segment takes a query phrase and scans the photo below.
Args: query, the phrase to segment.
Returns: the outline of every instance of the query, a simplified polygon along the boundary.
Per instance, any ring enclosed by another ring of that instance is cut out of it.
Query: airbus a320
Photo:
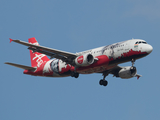
[[[28,38],[28,42],[25,42],[20,40],[16,40],[10,39],[10,42],[14,42],[27,46],[30,51],[31,62],[31,66],[22,65],[8,62],[4,63],[10,65],[24,69],[24,74],[26,74],[36,76],[57,77],[65,77],[69,76],[77,78],[79,77],[79,74],[83,74],[100,73],[104,76],[103,77],[99,82],[100,85],[107,86],[108,82],[108,81],[104,79],[110,74],[111,74],[116,77],[119,77],[123,79],[128,79],[133,77],[137,77],[138,80],[141,75],[137,74],[137,70],[134,64],[136,60],[144,57],[148,55],[152,52],[153,48],[152,46],[148,44],[145,40],[139,39],[133,39],[121,42],[116,43],[109,45],[93,49],[77,53],[72,53],[59,50],[46,47],[42,46],[40,46],[35,38]],[[123,63],[131,61],[131,66],[127,66],[123,67],[119,66],[119,64]],[[46,56],[50,56],[50,60],[48,57]]]

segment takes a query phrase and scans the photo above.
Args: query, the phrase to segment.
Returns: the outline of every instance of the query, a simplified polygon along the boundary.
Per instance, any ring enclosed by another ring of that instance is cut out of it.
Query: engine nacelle
[[[85,54],[81,56],[80,56],[75,59],[75,64],[78,66],[88,66],[94,63],[94,57],[90,54]]]
[[[134,77],[137,73],[136,67],[132,66],[134,67],[130,66],[126,66],[128,67],[123,67],[119,72],[119,77],[123,79],[128,79]]]

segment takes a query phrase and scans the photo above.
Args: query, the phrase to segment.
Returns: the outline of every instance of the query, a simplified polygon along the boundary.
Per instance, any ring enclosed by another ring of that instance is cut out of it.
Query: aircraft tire
[[[71,77],[79,78],[77,77],[79,77],[79,73],[73,72],[71,72]]]
[[[100,85],[107,86],[108,85],[108,81],[104,80],[101,79],[99,82]]]
[[[74,77],[74,74],[76,73],[72,72],[71,73],[71,77]]]
[[[108,81],[104,80],[106,81],[103,81],[103,86],[107,86],[108,85]]]
[[[75,73],[74,76],[76,78],[80,77],[79,76],[79,73]]]
[[[100,85],[103,85],[103,81],[102,78],[99,82]]]

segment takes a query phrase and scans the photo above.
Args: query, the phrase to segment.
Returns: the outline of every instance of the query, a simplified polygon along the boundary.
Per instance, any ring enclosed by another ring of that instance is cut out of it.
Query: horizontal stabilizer
[[[6,64],[16,67],[27,70],[35,71],[37,69],[34,67],[32,67],[18,64],[6,62],[5,64]]]

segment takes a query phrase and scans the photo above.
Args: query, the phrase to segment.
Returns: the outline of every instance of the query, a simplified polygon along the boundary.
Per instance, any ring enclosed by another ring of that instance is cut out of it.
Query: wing
[[[33,52],[37,52],[48,55],[49,56],[52,58],[55,58],[60,59],[65,62],[69,64],[72,64],[74,58],[75,59],[77,57],[76,54],[68,52],[63,51],[50,48],[42,46],[35,45],[30,43],[19,40],[13,40],[11,39],[9,40],[29,47],[27,48],[33,51]]]
[[[6,62],[5,64],[6,64],[16,67],[27,70],[34,71],[36,70],[36,68],[28,66],[18,64]]]
[[[119,71],[123,68],[119,66],[115,66],[115,67],[109,70],[108,69],[108,74],[113,74],[113,76],[118,77],[119,77],[119,73],[118,75]]]

